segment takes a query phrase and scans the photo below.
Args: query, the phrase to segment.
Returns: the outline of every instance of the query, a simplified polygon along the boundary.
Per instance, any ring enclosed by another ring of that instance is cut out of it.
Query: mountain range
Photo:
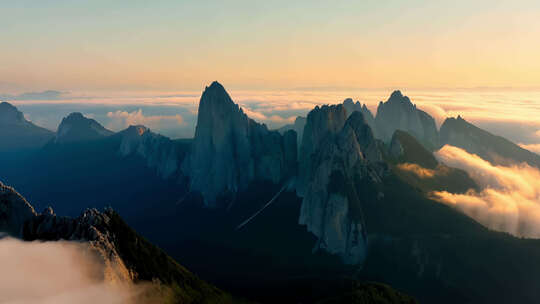
[[[399,91],[393,92],[387,101],[379,104],[376,115],[359,102],[348,99],[339,104],[318,106],[292,124],[274,131],[248,117],[219,83],[214,82],[201,94],[195,138],[174,141],[139,125],[114,133],[104,128],[96,121],[74,112],[64,119],[56,132],[44,137],[40,146],[20,135],[21,141],[7,146],[8,152],[23,149],[30,151],[19,157],[2,157],[0,179],[14,186],[42,208],[53,201],[57,212],[75,217],[83,208],[112,206],[117,211],[87,211],[88,216],[116,218],[120,213],[133,228],[204,279],[233,293],[261,302],[308,302],[358,293],[357,287],[368,281],[383,282],[414,296],[421,302],[454,303],[536,303],[540,298],[534,283],[539,279],[540,241],[533,239],[523,239],[489,229],[452,207],[433,200],[429,193],[436,191],[463,193],[481,188],[468,173],[440,162],[433,154],[446,144],[459,147],[496,165],[524,163],[540,168],[540,156],[475,126],[461,118],[447,118],[438,131],[434,119]],[[0,124],[9,124],[10,134],[41,134],[40,128],[31,124],[12,105],[0,107]],[[29,219],[54,217],[52,212],[38,213],[25,212]],[[13,234],[26,219],[7,226]],[[52,239],[68,238],[72,235],[56,235]],[[10,136],[0,133],[2,141]]]

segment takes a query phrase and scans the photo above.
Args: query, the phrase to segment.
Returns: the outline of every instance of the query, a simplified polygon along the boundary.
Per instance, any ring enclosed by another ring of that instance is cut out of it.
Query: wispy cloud
[[[402,170],[410,172],[416,175],[421,178],[431,178],[435,176],[436,172],[435,170],[424,168],[416,164],[410,163],[402,163],[404,164],[399,164],[397,167]]]
[[[494,166],[476,155],[470,154],[463,150],[452,146],[445,146],[435,154],[438,159],[450,166],[465,170],[484,189],[479,192],[471,190],[464,194],[457,194],[446,192],[433,192],[432,196],[442,202],[455,207],[484,225],[494,230],[503,231],[519,236],[540,238],[540,170],[524,164],[506,167],[502,166]]]
[[[137,109],[139,110],[130,112],[118,110],[114,112],[108,112],[107,117],[112,120],[108,123],[107,127],[113,130],[120,130],[130,126],[131,125],[144,125],[152,129],[164,129],[177,127],[184,124],[184,121],[182,116],[178,114],[172,115],[161,115],[145,116],[142,111],[142,109]]]

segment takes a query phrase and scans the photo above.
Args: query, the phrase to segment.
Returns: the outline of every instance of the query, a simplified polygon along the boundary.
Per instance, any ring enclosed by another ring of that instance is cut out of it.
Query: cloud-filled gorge
[[[143,296],[147,299],[148,286],[142,285],[135,285],[128,282],[111,281],[107,279],[105,267],[101,261],[93,255],[87,244],[83,243],[62,241],[52,242],[27,242],[0,236],[0,303],[24,304],[29,303],[49,304],[56,303],[134,303],[134,299]]]
[[[433,192],[432,196],[442,202],[455,207],[484,225],[495,230],[507,232],[517,236],[539,238],[540,234],[540,170],[525,164],[518,164],[511,166],[495,166],[475,155],[468,153],[462,149],[451,146],[445,146],[435,153],[439,160],[450,166],[465,170],[483,188],[479,192],[471,190],[464,194],[457,194],[444,191]]]

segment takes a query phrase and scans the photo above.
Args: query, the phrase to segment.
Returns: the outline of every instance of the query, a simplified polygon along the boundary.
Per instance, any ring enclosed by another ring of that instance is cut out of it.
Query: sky
[[[0,35],[3,41],[0,59],[0,89],[5,93],[50,90],[85,92],[108,91],[200,90],[211,80],[221,80],[233,89],[364,88],[457,88],[502,87],[523,88],[540,87],[540,62],[537,58],[540,51],[540,2],[527,0],[425,1],[418,0],[402,1],[315,1],[135,1],[59,1],[22,1],[0,1]]]
[[[0,36],[2,40],[0,55],[0,99],[14,103],[32,122],[55,131],[63,117],[76,110],[94,119],[116,132],[132,124],[143,124],[160,133],[175,138],[192,137],[194,132],[199,98],[205,87],[215,80],[219,80],[249,116],[273,129],[292,122],[297,115],[304,115],[316,105],[338,103],[349,97],[367,104],[375,115],[377,102],[386,100],[393,90],[399,89],[440,122],[446,117],[460,115],[481,127],[540,153],[540,38],[540,2],[527,0],[385,1],[280,1],[157,1],[59,1],[0,1]]]

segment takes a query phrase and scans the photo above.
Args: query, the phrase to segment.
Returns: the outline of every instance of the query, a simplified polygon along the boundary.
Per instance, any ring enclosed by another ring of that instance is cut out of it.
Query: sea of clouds
[[[476,155],[467,152],[459,148],[446,145],[435,153],[436,157],[449,166],[465,170],[478,184],[482,190],[478,191],[471,190],[463,194],[458,194],[441,191],[432,193],[433,198],[459,209],[485,226],[495,230],[507,232],[517,236],[540,238],[540,170],[523,163],[510,166],[495,166]]]
[[[198,103],[202,92],[161,92],[109,94],[82,94],[57,92],[54,98],[50,98],[52,91],[46,91],[42,96],[38,93],[24,93],[17,95],[11,102],[24,112],[27,118],[37,124],[55,131],[62,118],[68,114],[76,111],[93,118],[113,131],[118,131],[132,124],[143,124],[155,131],[173,138],[188,138],[193,136],[196,124]],[[492,90],[457,90],[401,90],[419,107],[432,115],[440,126],[446,117],[454,117],[459,115],[478,126],[498,135],[503,136],[532,151],[540,153],[540,91]],[[317,105],[341,103],[348,96],[363,103],[375,114],[378,103],[387,100],[393,89],[368,90],[364,89],[350,90],[312,90],[258,91],[233,90],[229,91],[233,100],[239,104],[247,115],[273,129],[293,122],[296,116],[304,116]],[[35,98],[31,100],[22,100],[30,97]]]

